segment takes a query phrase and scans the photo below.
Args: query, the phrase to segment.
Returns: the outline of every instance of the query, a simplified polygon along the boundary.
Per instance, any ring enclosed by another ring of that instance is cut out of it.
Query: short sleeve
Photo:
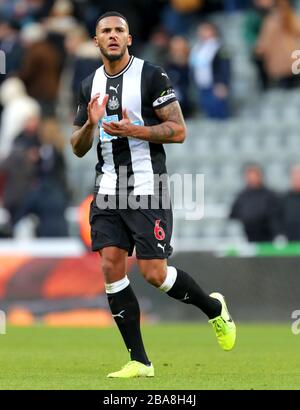
[[[150,87],[151,93],[150,91],[152,105],[154,109],[159,109],[177,100],[174,89],[168,76],[166,72],[160,67],[156,67],[153,73],[151,82]]]
[[[78,100],[78,106],[77,110],[73,124],[76,126],[83,126],[87,120],[88,116],[87,111],[88,104],[89,102],[86,98],[83,91],[83,87],[82,83],[81,83]]]

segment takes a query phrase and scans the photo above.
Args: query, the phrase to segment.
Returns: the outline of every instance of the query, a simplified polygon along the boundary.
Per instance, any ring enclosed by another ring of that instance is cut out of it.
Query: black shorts
[[[131,256],[135,246],[136,252],[137,259],[166,259],[171,255],[173,250],[170,244],[172,233],[173,220],[172,209],[100,209],[97,205],[95,199],[91,202],[90,213],[91,236],[92,242],[92,251],[98,251],[109,246],[114,246],[128,251],[128,255]]]

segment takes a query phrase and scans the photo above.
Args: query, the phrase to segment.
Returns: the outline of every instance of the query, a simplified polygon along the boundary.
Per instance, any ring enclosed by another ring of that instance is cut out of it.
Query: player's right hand
[[[105,114],[105,111],[109,96],[108,94],[105,95],[101,104],[100,105],[98,100],[100,96],[100,93],[96,93],[92,98],[88,105],[88,119],[89,123],[93,125],[97,125],[99,120],[101,120]]]

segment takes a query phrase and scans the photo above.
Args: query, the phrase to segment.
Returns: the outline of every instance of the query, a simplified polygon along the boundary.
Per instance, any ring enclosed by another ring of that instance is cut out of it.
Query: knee
[[[150,267],[142,270],[142,273],[147,282],[148,282],[155,287],[159,288],[164,282],[166,277],[166,273],[164,269],[162,269],[159,267]]]
[[[102,272],[104,276],[105,283],[113,283],[118,281],[124,278],[126,274],[126,265],[127,251],[123,250],[116,247],[105,247],[99,252],[101,263]]]
[[[119,279],[120,276],[123,276],[123,271],[121,272],[115,260],[108,258],[103,258],[102,261],[102,270],[105,278],[105,282],[111,283]]]
[[[113,261],[108,258],[103,258],[102,263],[102,270],[104,275],[106,276],[110,276],[113,272],[114,268],[114,264]]]

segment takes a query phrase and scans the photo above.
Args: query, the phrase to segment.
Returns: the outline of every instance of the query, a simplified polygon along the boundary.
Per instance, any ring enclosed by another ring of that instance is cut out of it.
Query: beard
[[[104,48],[100,47],[101,54],[111,62],[117,61],[121,59],[125,54],[127,49],[127,45],[122,48],[119,54],[109,54]]]

